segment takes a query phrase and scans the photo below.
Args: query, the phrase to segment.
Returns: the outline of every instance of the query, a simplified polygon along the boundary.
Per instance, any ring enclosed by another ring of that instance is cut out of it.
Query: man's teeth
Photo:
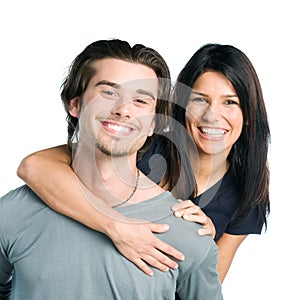
[[[217,137],[218,136],[223,136],[226,132],[225,130],[213,128],[201,128],[201,131],[205,134],[211,136]]]
[[[107,126],[110,130],[111,129],[115,131],[122,132],[129,132],[130,130],[130,128],[126,127],[113,124],[107,124]]]

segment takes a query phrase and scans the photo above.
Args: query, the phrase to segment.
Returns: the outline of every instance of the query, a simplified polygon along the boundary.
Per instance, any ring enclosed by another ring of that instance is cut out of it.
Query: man
[[[161,239],[185,253],[186,259],[179,263],[179,268],[166,273],[156,270],[153,277],[147,276],[118,252],[109,238],[49,209],[26,185],[18,188],[0,199],[0,299],[83,299],[174,299],[176,291],[181,299],[222,299],[221,288],[216,269],[217,261],[217,247],[210,236],[200,237],[195,234],[198,225],[174,217],[170,208],[176,201],[171,194],[155,184],[136,168],[137,153],[152,133],[159,118],[159,113],[164,113],[168,110],[169,102],[160,100],[168,95],[170,85],[167,66],[159,54],[152,49],[139,45],[131,47],[128,43],[118,40],[92,42],[82,53],[77,56],[63,85],[62,99],[68,113],[69,131],[69,145],[73,150],[73,167],[79,179],[79,183],[88,200],[97,206],[97,195],[107,204],[126,216],[153,221],[164,221],[170,225],[170,230],[161,235]]]

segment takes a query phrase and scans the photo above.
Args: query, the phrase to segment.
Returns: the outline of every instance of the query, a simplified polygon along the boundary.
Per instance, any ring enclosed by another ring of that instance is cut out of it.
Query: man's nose
[[[112,114],[120,117],[127,118],[131,118],[132,116],[133,108],[133,104],[131,99],[120,98],[117,102],[115,106],[112,111]]]

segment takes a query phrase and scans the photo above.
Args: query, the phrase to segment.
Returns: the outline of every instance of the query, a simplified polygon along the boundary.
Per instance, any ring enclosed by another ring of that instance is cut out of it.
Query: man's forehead
[[[158,79],[155,71],[151,68],[145,65],[138,63],[129,62],[118,59],[112,58],[107,58],[95,61],[93,65],[96,71],[95,75],[96,79],[105,80],[119,84],[134,85],[136,82],[140,84],[144,84],[149,85],[158,84]]]

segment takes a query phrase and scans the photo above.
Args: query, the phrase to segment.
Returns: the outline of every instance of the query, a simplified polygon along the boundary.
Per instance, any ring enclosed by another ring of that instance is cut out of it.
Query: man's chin
[[[97,150],[106,155],[106,156],[117,157],[122,157],[131,155],[138,152],[142,147],[144,144],[146,139],[144,137],[142,138],[132,140],[134,141],[124,140],[117,140],[116,139],[114,143],[99,143],[97,142],[95,146]]]
[[[102,153],[103,154],[110,157],[122,157],[127,156],[129,155],[131,151],[126,150],[117,148],[111,148],[102,146],[98,144],[96,144],[96,149]]]

